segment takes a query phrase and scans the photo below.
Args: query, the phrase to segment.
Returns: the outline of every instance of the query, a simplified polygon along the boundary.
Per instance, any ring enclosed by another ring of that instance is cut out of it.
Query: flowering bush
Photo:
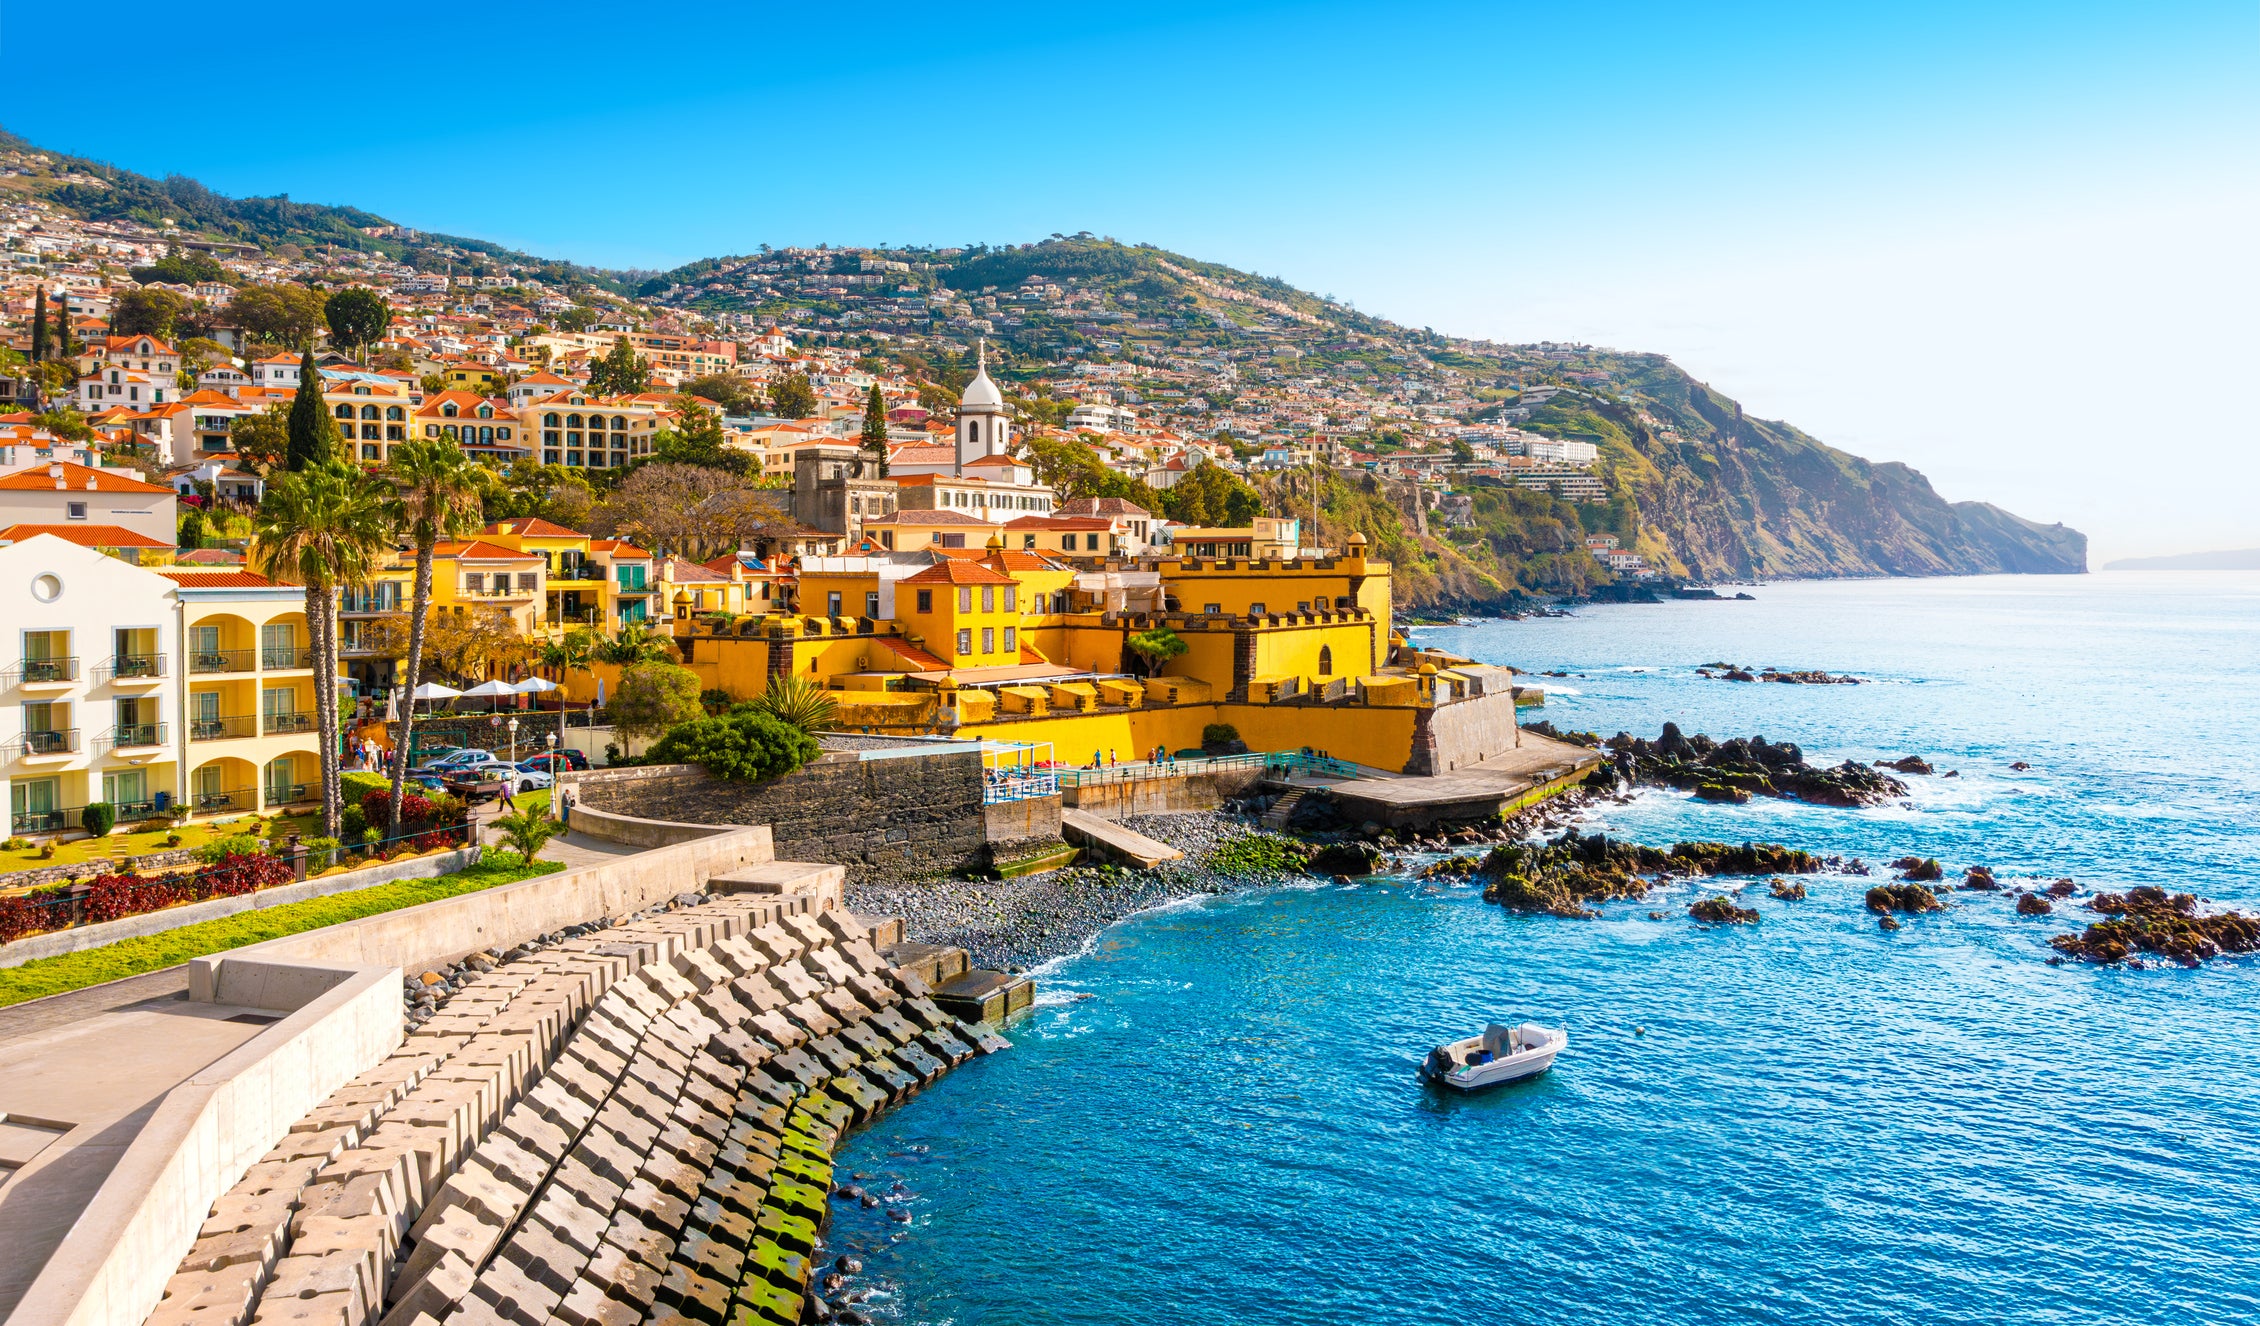
[[[410,849],[419,853],[428,852],[435,849],[456,847],[462,845],[457,832],[452,829],[435,829],[417,835],[409,843]]]
[[[196,876],[181,874],[158,877],[147,877],[126,873],[100,875],[88,886],[84,901],[83,919],[88,922],[108,921],[197,900]]]
[[[433,818],[433,801],[420,792],[404,789],[401,808],[401,820],[403,824],[423,822]],[[389,788],[371,790],[363,796],[360,804],[367,823],[381,826],[387,823],[390,812]]]
[[[283,858],[263,853],[231,856],[198,870],[194,877],[196,896],[200,898],[240,895],[294,881],[295,873],[289,862]]]
[[[0,899],[0,942],[11,942],[27,935],[59,928],[68,921],[67,903],[59,897],[61,889],[43,889]]]

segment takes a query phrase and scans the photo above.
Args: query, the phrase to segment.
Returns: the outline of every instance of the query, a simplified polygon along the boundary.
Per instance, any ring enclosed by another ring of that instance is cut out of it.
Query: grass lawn
[[[181,964],[189,959],[363,917],[497,886],[564,869],[560,862],[517,863],[514,855],[509,863],[477,866],[465,872],[428,879],[406,880],[187,925],[166,932],[0,969],[0,1007]]]
[[[116,831],[104,838],[83,838],[56,844],[53,856],[43,859],[37,846],[22,850],[0,850],[0,872],[105,862],[115,863],[125,857],[196,848],[214,839],[249,831],[254,816],[243,816],[227,820],[199,822],[172,829],[161,828],[147,832]],[[264,817],[261,837],[286,838],[292,831],[308,837],[319,835],[318,815]],[[181,842],[167,847],[167,837],[177,832]]]

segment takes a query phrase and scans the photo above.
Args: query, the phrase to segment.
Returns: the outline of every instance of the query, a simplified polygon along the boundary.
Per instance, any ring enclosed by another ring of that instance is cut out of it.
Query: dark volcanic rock
[[[1880,913],[1898,912],[1919,913],[1945,910],[1946,906],[1930,889],[1919,883],[1898,883],[1873,887],[1866,892],[1864,900],[1868,909]]]
[[[2211,915],[2197,914],[2197,899],[2189,893],[2171,894],[2150,885],[2121,894],[2100,894],[2089,903],[2090,908],[2110,918],[2087,926],[2083,933],[2055,935],[2050,944],[2061,953],[2104,964],[2124,961],[2141,966],[2134,953],[2152,953],[2190,967],[2222,954],[2260,951],[2260,920],[2234,911]]]
[[[1615,756],[1615,775],[1635,781],[1670,786],[1718,801],[1739,801],[1727,791],[1800,800],[1816,804],[1851,807],[1875,804],[1907,794],[1906,786],[1894,778],[1848,760],[1832,768],[1811,766],[1795,743],[1771,743],[1761,736],[1718,742],[1705,735],[1686,736],[1674,723],[1667,723],[1653,743],[1621,733],[1603,743]]]
[[[1944,871],[1939,862],[1934,859],[1907,856],[1891,862],[1893,868],[1900,870],[1902,879],[1922,883],[1934,882],[1942,879]]]
[[[1513,911],[1571,917],[1591,917],[1590,903],[1644,896],[1659,880],[1700,876],[1810,874],[1824,867],[1820,857],[1774,844],[1678,843],[1668,852],[1594,834],[1582,836],[1569,831],[1545,845],[1510,843],[1493,849],[1478,869],[1486,880],[1485,899]]]
[[[1729,896],[1719,895],[1701,899],[1690,906],[1689,913],[1695,920],[1709,924],[1755,924],[1761,919],[1757,910],[1740,907]]]
[[[1742,788],[1714,783],[1702,783],[1695,789],[1697,799],[1710,802],[1729,804],[1744,804],[1750,800],[1750,792]]]
[[[1910,755],[1895,761],[1874,761],[1875,767],[1888,768],[1901,773],[1929,775],[1934,772],[1933,766],[1919,757]]]
[[[2000,891],[2005,887],[1998,883],[1989,867],[1978,865],[1974,865],[1966,869],[1964,880],[1960,886],[1963,890],[1980,891]]]
[[[2052,906],[2046,898],[2036,892],[2019,895],[2016,906],[2016,912],[2020,915],[2049,915],[2052,911]]]
[[[1379,872],[1386,864],[1386,856],[1377,848],[1364,842],[1346,842],[1325,845],[1313,850],[1305,868],[1312,874],[1335,876],[1364,876]]]
[[[1807,896],[1807,886],[1802,883],[1791,885],[1777,877],[1768,881],[1770,895],[1779,900],[1804,900]]]

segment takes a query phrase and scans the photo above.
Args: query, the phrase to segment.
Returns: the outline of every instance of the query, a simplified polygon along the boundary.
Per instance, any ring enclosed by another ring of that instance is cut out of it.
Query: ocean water
[[[1859,904],[1868,879],[1820,875],[1799,904],[1746,892],[1760,925],[1704,930],[1684,918],[1688,887],[1584,921],[1506,916],[1469,889],[1387,878],[1198,900],[1132,918],[1043,974],[1043,1003],[1009,1029],[1016,1048],[956,1073],[849,1144],[842,1161],[911,1220],[851,1209],[832,1240],[865,1256],[875,1318],[922,1323],[1563,1322],[2219,1323],[2260,1321],[2260,960],[2137,971],[2048,965],[2046,939],[2071,918],[2016,918],[2004,895],[1955,894],[1955,908],[1883,933]],[[1578,674],[1546,680],[1557,725],[1654,735],[1658,726],[1801,742],[1812,759],[1923,755],[1960,778],[1919,778],[1907,805],[1878,810],[1702,805],[1670,792],[1600,809],[1594,823],[1659,846],[1681,837],[1770,840],[1876,860],[1914,851],[2023,878],[2190,889],[2226,905],[2260,907],[2260,575],[2184,575],[1767,585],[1753,602],[1588,608],[1573,618],[1435,629],[1424,638],[1487,660]],[[1413,1078],[1425,1048],[1500,1017],[1565,1024],[1572,1044],[1550,1076],[1473,1098],[1440,1095]],[[1801,687],[1704,681],[1692,666],[1712,660],[1855,672],[1873,685]]]

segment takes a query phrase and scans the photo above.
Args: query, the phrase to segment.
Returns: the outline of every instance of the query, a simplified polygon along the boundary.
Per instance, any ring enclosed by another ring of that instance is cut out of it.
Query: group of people
[[[347,740],[347,751],[355,768],[365,770],[381,770],[386,756],[385,749],[371,737],[354,737]]]

